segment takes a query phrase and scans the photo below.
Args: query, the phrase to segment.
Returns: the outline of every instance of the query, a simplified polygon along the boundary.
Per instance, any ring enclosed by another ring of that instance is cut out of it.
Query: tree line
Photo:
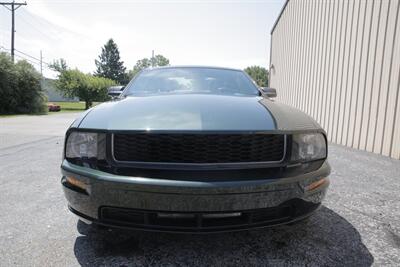
[[[50,66],[50,68],[58,72],[58,77],[56,83],[57,89],[66,97],[78,97],[81,101],[85,101],[85,105],[86,109],[90,108],[95,100],[101,102],[108,99],[107,88],[114,85],[125,85],[140,71],[151,66],[164,66],[169,64],[169,60],[160,54],[151,59],[145,58],[138,60],[133,69],[127,72],[123,62],[120,57],[120,53],[117,44],[110,38],[102,48],[101,53],[96,61],[95,59],[96,70],[94,74],[87,74],[83,73],[77,69],[70,69],[64,59],[55,60]]]
[[[127,72],[119,56],[119,50],[111,38],[103,48],[98,60],[95,61],[97,69],[94,75],[89,74],[85,74],[76,69],[69,70],[64,60],[55,61],[52,65],[52,68],[60,73],[57,80],[56,85],[60,92],[67,97],[78,97],[81,101],[85,101],[86,110],[91,107],[94,101],[102,102],[108,99],[107,88],[113,85],[126,85],[138,72],[151,66],[164,66],[169,65],[169,60],[161,55],[157,55],[153,58],[145,58],[138,60],[133,69]],[[250,66],[243,70],[260,86],[264,87],[268,86],[268,72],[265,68],[258,66]]]
[[[121,60],[119,50],[117,45],[113,39],[109,39],[103,47],[98,59],[95,60],[96,68],[95,76],[106,78],[112,80],[121,85],[125,85],[139,72],[144,69],[151,67],[167,66],[171,61],[162,55],[156,55],[151,58],[145,58],[138,60],[132,70],[127,72],[123,61]],[[264,87],[268,86],[268,72],[265,68],[258,66],[249,66],[243,70],[248,73],[259,86]]]
[[[166,66],[170,63],[168,59],[162,55],[156,55],[151,58],[144,58],[137,61],[132,70],[127,72],[123,61],[121,61],[119,50],[117,45],[113,39],[109,39],[103,47],[100,55],[96,61],[95,59],[96,69],[95,76],[107,78],[115,81],[120,85],[124,85],[128,83],[136,74],[142,70],[154,66],[152,67]]]
[[[85,102],[86,109],[90,108],[95,101],[101,102],[109,99],[107,90],[110,86],[117,85],[126,85],[136,74],[142,70],[152,66],[156,67],[169,65],[169,59],[162,55],[156,55],[151,58],[143,58],[137,61],[131,70],[127,71],[121,58],[117,44],[110,38],[102,48],[97,60],[95,60],[96,70],[93,74],[89,73],[84,73],[77,69],[72,69],[68,67],[67,63],[63,58],[54,61],[48,66],[58,73],[56,83],[57,90],[63,95],[70,98],[76,97]],[[30,63],[23,60],[14,64],[6,53],[0,53],[0,114],[27,113],[42,113],[47,111],[46,103],[47,99],[40,85],[41,76]],[[268,72],[265,68],[258,66],[251,66],[244,69],[253,79],[259,86],[264,87],[268,86]]]

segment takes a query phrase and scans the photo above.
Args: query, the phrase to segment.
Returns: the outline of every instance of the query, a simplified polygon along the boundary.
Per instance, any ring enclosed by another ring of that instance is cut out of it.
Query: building
[[[333,0],[329,1],[317,0],[302,1],[298,0],[289,0],[285,4],[271,32],[270,79],[270,86],[276,88],[278,93],[278,101],[294,106],[314,117],[326,131],[331,142],[355,148],[369,151],[400,159],[400,29],[399,14],[400,0]]]

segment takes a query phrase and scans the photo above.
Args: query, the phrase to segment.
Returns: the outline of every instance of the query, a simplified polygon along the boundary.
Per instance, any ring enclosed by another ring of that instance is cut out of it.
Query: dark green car
[[[85,221],[106,226],[159,231],[188,232],[206,232],[229,231],[291,223],[306,218],[319,207],[329,185],[330,168],[327,162],[327,144],[325,131],[312,119],[298,110],[271,100],[274,90],[259,87],[242,70],[208,67],[167,67],[144,70],[127,85],[119,99],[96,106],[80,116],[70,127],[66,133],[61,182],[71,211]]]

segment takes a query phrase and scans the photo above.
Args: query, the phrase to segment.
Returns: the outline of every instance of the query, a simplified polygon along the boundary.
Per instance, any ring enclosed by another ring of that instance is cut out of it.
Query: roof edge
[[[281,10],[278,16],[278,17],[275,22],[270,32],[271,36],[273,33],[273,32],[275,29],[285,9],[287,5],[290,0],[286,0],[286,1]]]
[[[238,71],[243,71],[243,70],[238,68],[234,68],[218,66],[199,65],[168,65],[164,66],[161,66],[149,67],[143,70],[165,69],[172,68],[200,68],[217,69],[231,70]]]

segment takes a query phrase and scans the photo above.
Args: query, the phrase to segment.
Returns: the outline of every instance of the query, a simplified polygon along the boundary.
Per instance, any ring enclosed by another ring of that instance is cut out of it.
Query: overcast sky
[[[270,31],[284,3],[284,0],[257,0],[225,1],[221,0],[189,1],[168,1],[78,0],[49,0],[43,1],[27,0],[28,5],[16,10],[16,49],[22,52],[38,58],[42,49],[45,63],[57,58],[65,58],[70,67],[76,67],[85,72],[93,72],[95,68],[94,60],[98,57],[102,46],[109,38],[113,38],[119,47],[122,59],[128,69],[132,68],[136,61],[144,57],[150,57],[152,50],[167,57],[172,65],[183,65],[188,64],[224,66],[238,68],[254,65],[268,66],[269,59]],[[10,49],[11,12],[0,6],[0,42],[1,50]],[[45,70],[45,75],[49,77],[54,76],[51,72]],[[26,56],[16,51],[19,56]]]

